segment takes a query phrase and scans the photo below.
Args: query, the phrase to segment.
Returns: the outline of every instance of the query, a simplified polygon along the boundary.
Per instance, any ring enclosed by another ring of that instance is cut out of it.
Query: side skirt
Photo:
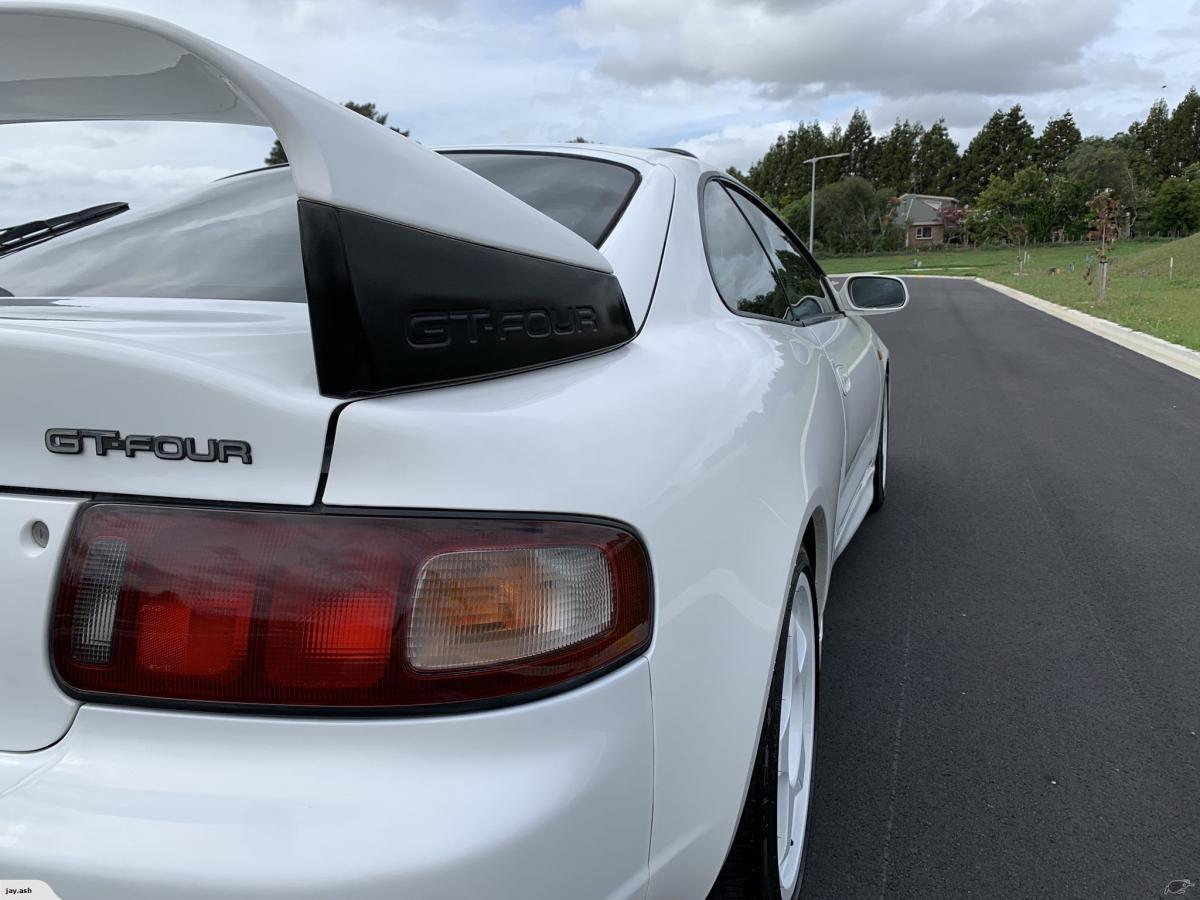
[[[875,466],[873,462],[866,470],[856,490],[855,496],[843,521],[839,523],[834,545],[833,562],[837,559],[856,533],[869,511],[874,495],[874,480]]]

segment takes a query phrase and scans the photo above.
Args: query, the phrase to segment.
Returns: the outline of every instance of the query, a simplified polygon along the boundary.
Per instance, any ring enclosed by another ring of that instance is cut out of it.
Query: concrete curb
[[[1013,288],[977,277],[976,282],[1050,315],[1060,319],[1200,380],[1200,353],[1190,349],[1089,314],[1053,303]]]

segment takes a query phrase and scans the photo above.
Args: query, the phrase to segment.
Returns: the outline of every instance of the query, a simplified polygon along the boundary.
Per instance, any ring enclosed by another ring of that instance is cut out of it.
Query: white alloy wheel
[[[817,651],[812,611],[811,589],[807,576],[798,578],[787,625],[778,737],[778,768],[776,798],[777,832],[777,854],[781,900],[791,900],[801,874],[811,785],[815,725],[816,673]]]

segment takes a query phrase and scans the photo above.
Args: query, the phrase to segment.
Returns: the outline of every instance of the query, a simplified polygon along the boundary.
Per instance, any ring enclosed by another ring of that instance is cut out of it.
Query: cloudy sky
[[[603,143],[685,147],[720,165],[746,167],[797,120],[846,121],[855,106],[867,109],[876,132],[886,130],[897,117],[930,121],[944,116],[955,138],[964,143],[993,110],[1020,101],[1036,126],[1069,107],[1085,133],[1109,134],[1124,129],[1161,95],[1173,106],[1200,76],[1200,0],[955,0],[947,2],[872,0],[412,0],[118,0],[113,4],[160,16],[232,47],[334,100],[373,101],[424,144],[557,141],[580,135]],[[142,204],[260,162],[273,137],[261,128],[192,124],[93,124],[0,125],[0,226],[116,198]]]

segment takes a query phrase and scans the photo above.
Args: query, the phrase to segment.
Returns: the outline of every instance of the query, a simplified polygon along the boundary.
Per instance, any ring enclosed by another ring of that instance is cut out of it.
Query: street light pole
[[[824,160],[845,157],[850,155],[849,151],[844,153],[833,154],[814,157],[803,162],[812,165],[812,172],[810,196],[810,226],[808,244],[808,249],[811,254],[814,241],[815,217],[815,188],[816,166],[817,162]]]

